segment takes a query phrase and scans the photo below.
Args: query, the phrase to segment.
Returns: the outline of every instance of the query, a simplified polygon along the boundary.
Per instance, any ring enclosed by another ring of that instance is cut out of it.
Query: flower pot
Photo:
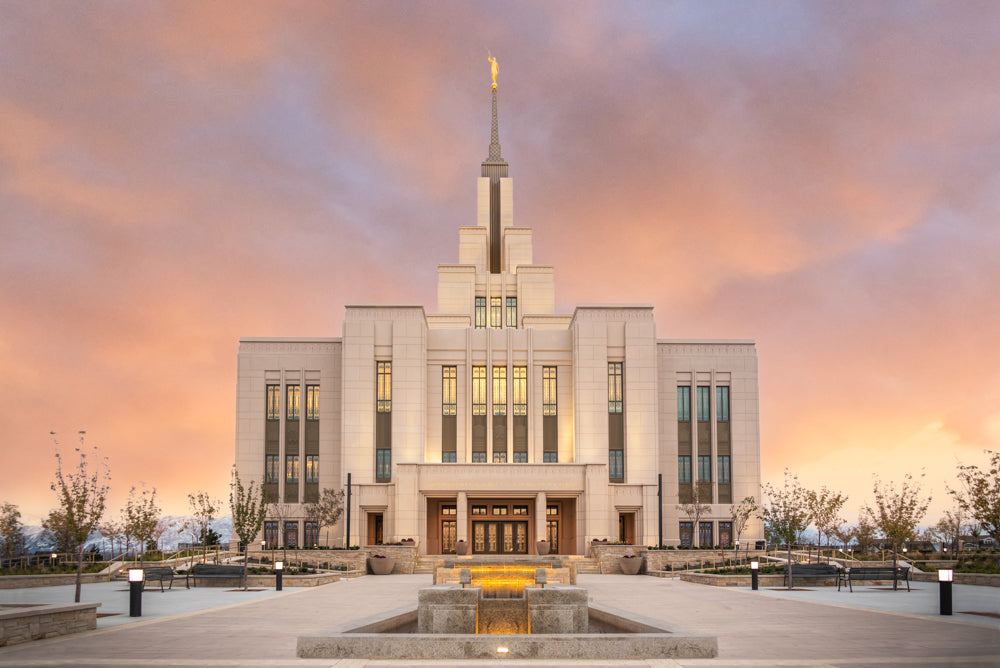
[[[642,557],[619,557],[619,563],[623,574],[630,575],[635,575],[639,573],[642,565]]]
[[[550,550],[550,544],[545,540],[538,540],[536,546],[537,554],[541,556],[548,555]]]
[[[370,557],[368,560],[370,571],[375,575],[387,575],[391,573],[395,564],[395,559],[391,557],[384,557],[380,558],[376,557]]]
[[[469,544],[464,541],[458,541],[455,545],[457,555],[462,556],[468,555],[469,551]]]

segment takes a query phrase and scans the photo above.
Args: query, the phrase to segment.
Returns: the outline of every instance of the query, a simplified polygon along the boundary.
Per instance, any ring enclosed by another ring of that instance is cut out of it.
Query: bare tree
[[[914,480],[910,474],[906,474],[899,490],[891,483],[882,483],[876,475],[874,486],[875,504],[867,507],[866,511],[881,534],[892,545],[894,569],[898,567],[898,551],[902,544],[912,538],[916,532],[919,523],[926,513],[931,500],[930,496],[922,497],[920,483]],[[893,588],[897,589],[897,581],[894,577]]]
[[[233,533],[237,535],[242,544],[244,556],[243,563],[243,587],[247,590],[247,553],[250,542],[254,540],[262,528],[267,508],[266,496],[262,484],[258,489],[256,481],[251,480],[248,485],[244,486],[234,465],[232,472],[229,501],[232,514]]]
[[[332,529],[336,524],[343,513],[344,491],[325,488],[320,496],[319,501],[305,506],[305,515],[308,520],[316,522],[320,528]],[[329,545],[329,531],[326,538]]]
[[[104,514],[109,487],[110,473],[106,458],[100,458],[96,445],[92,450],[94,462],[92,467],[83,449],[85,445],[85,432],[79,431],[79,447],[74,449],[80,456],[74,473],[64,473],[62,456],[59,450],[59,444],[54,432],[52,433],[56,448],[57,465],[54,482],[50,486],[59,499],[59,511],[65,523],[66,534],[74,546],[77,557],[77,572],[75,592],[75,602],[80,602],[83,564],[83,551],[84,545],[91,532],[96,529]]]
[[[784,485],[780,488],[765,482],[764,489],[766,499],[760,510],[759,516],[768,528],[770,534],[786,542],[787,548],[788,588],[793,588],[792,554],[792,545],[803,530],[809,525],[808,494],[800,485],[797,477],[786,468],[784,472]]]
[[[16,505],[5,502],[0,507],[0,556],[7,558],[20,557],[24,552],[26,543],[21,520],[21,513]]]
[[[998,544],[1000,544],[1000,452],[985,450],[990,459],[988,471],[974,465],[959,466],[958,477],[965,488],[964,493],[948,490],[971,519]]]
[[[112,520],[108,520],[103,522],[98,526],[98,530],[102,536],[110,542],[111,546],[111,553],[110,557],[113,561],[115,554],[115,547],[117,543],[124,535],[120,524]]]
[[[872,519],[864,509],[859,514],[858,521],[854,529],[854,537],[858,546],[858,552],[863,553],[869,553],[874,549],[874,545],[877,529]]]
[[[159,518],[153,531],[152,538],[154,541],[155,547],[158,551],[162,549],[160,543],[161,539],[171,527],[171,521],[166,518]]]
[[[750,520],[758,513],[759,507],[755,497],[748,496],[738,503],[730,506],[730,515],[734,534],[735,544],[738,544],[742,534]]]
[[[961,504],[959,503],[951,510],[946,510],[944,514],[935,527],[942,540],[950,545],[953,551],[958,550],[960,537],[969,529]]]
[[[809,490],[807,494],[807,500],[812,522],[817,527],[817,547],[822,548],[822,536],[827,533],[827,541],[829,545],[830,531],[838,520],[838,514],[848,499],[846,495],[832,491],[823,486],[819,491]],[[817,561],[819,561],[819,551]]]
[[[140,492],[135,486],[131,487],[126,505],[123,514],[130,535],[135,537],[139,544],[140,560],[140,567],[144,567],[144,557],[147,545],[156,530],[160,509],[156,502],[156,488],[147,489],[143,482]]]
[[[198,531],[198,540],[205,548],[205,554],[207,554],[207,545],[210,539],[211,523],[217,515],[222,504],[220,500],[212,499],[208,493],[203,491],[200,491],[195,494],[188,494],[189,504],[191,508]]]
[[[695,547],[700,547],[700,534],[699,529],[700,519],[711,511],[711,506],[707,503],[703,502],[702,495],[701,485],[695,483],[692,487],[691,502],[677,505],[676,508],[686,514],[692,522],[693,527],[692,532],[692,541]]]

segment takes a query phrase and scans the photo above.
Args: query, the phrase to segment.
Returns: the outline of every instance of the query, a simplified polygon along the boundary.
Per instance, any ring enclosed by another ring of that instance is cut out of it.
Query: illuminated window
[[[559,505],[546,505],[546,516],[555,516],[559,515]]]
[[[611,482],[623,482],[624,478],[624,459],[622,450],[609,450],[609,478]]]
[[[507,370],[505,366],[493,366],[493,414],[502,416],[507,414]]]
[[[486,328],[487,323],[486,314],[486,297],[475,297],[475,328],[480,329]]]
[[[707,455],[698,455],[698,482],[711,482],[711,470],[710,463],[711,457]]]
[[[543,369],[543,384],[542,388],[543,400],[543,416],[555,416],[557,413],[557,367],[551,366],[545,366]]]
[[[457,415],[457,366],[442,366],[442,415]]]
[[[709,401],[711,388],[708,386],[697,386],[697,419],[700,421],[705,421],[709,420],[710,410]]]
[[[473,415],[486,415],[487,401],[487,374],[485,366],[473,366],[473,382],[472,393]]]
[[[678,457],[678,479],[679,483],[691,483],[691,456],[687,455],[682,455]]]
[[[278,455],[272,455],[266,455],[265,462],[265,482],[270,483],[277,483],[278,481],[279,470]]]
[[[286,483],[297,483],[299,480],[299,455],[286,455],[286,464],[285,477]]]
[[[517,328],[517,297],[506,297],[506,326],[509,328]]]
[[[377,363],[377,412],[382,413],[386,413],[391,412],[392,397],[391,390],[391,362],[383,362],[381,361]]]
[[[691,404],[690,391],[690,386],[677,386],[677,407],[678,421],[690,421],[690,408]]]
[[[508,510],[507,506],[492,506],[492,515],[504,516],[508,515]]]
[[[279,529],[277,521],[264,521],[264,537],[266,548],[272,549],[278,546],[279,536]]]
[[[441,515],[446,515],[453,516],[457,515],[457,505],[442,505],[440,510]]]
[[[527,367],[521,366],[515,366],[513,369],[512,388],[513,398],[513,415],[518,416],[527,415]]]
[[[493,463],[507,463],[507,452],[494,452],[493,457]]]
[[[730,455],[720,455],[717,459],[717,475],[719,483],[730,483],[731,479],[731,472]]]
[[[623,363],[619,362],[612,362],[608,364],[609,413],[621,413],[623,405],[623,389],[622,385]]]
[[[501,297],[491,297],[490,302],[490,328],[501,328],[503,317],[502,301]]]
[[[319,385],[306,385],[307,403],[307,412],[306,419],[314,421],[319,419]]]
[[[725,386],[716,386],[716,415],[718,421],[729,421],[730,405],[729,397],[730,397],[729,387]]]
[[[516,516],[528,516],[528,506],[524,505],[514,505],[512,514]]]
[[[279,385],[266,385],[266,420],[276,420],[280,419],[280,390]]]
[[[727,548],[733,547],[732,536],[732,522],[725,522],[721,521],[718,523],[719,531],[719,543],[720,547]]]
[[[287,401],[286,408],[286,420],[299,420],[300,404],[300,385],[287,385],[286,390]]]
[[[306,455],[306,483],[319,483],[319,474],[318,467],[319,459],[318,455]]]
[[[483,505],[473,505],[471,511],[472,509],[471,515],[487,515],[487,506]]]

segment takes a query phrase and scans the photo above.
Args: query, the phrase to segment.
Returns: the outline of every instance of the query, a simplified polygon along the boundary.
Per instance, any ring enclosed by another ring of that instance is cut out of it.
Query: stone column
[[[535,534],[536,532],[535,541],[539,540],[546,539],[546,510],[547,498],[545,492],[538,492],[536,496],[535,509]]]
[[[466,492],[458,492],[456,504],[456,523],[457,525],[456,540],[463,540],[468,543],[470,540],[468,533],[468,504]]]

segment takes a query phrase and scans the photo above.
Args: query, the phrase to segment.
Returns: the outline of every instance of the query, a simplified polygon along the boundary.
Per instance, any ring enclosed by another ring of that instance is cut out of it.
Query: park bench
[[[793,577],[793,581],[801,579],[835,579],[839,578],[839,569],[834,564],[791,564],[791,573]],[[789,573],[789,565],[786,565],[784,569],[785,584],[787,585]]]
[[[188,581],[194,581],[194,586],[197,587],[197,580],[202,579],[242,579],[244,570],[242,565],[195,564],[188,572]]]
[[[144,581],[147,583],[151,581],[159,581],[162,593],[164,590],[164,580],[169,581],[169,588],[172,589],[172,584],[175,573],[171,567],[148,567],[144,568]]]
[[[843,572],[838,579],[838,592],[842,582],[847,582],[849,589],[853,593],[853,581],[874,581],[881,580],[906,581],[907,591],[910,591],[909,576],[909,567],[902,567],[894,568],[890,566],[874,567],[869,567],[852,567]]]

